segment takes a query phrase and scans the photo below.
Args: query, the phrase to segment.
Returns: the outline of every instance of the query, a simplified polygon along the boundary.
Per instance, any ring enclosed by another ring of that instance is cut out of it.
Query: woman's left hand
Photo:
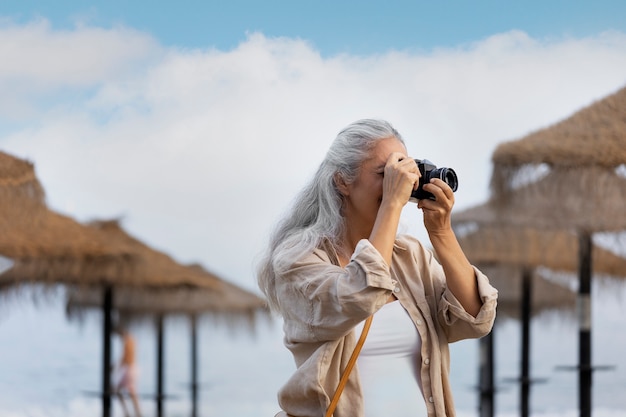
[[[448,287],[468,313],[476,317],[480,311],[482,302],[478,292],[478,287],[474,271],[457,240],[451,226],[451,211],[455,201],[452,189],[442,179],[433,179],[430,183],[423,186],[424,190],[431,193],[435,196],[435,200],[425,199],[419,201],[417,206],[423,210],[424,223],[435,251],[444,270]]]
[[[424,224],[428,232],[431,236],[443,233],[449,233],[451,230],[451,212],[455,201],[453,192],[449,185],[441,179],[435,178],[423,186],[424,191],[429,192],[435,196],[435,200],[425,199],[419,200],[417,207],[423,211]]]

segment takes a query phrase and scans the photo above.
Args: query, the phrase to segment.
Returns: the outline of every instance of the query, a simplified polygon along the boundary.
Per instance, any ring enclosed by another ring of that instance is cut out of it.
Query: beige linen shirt
[[[403,235],[395,241],[391,269],[368,240],[360,240],[348,265],[340,268],[335,251],[328,244],[293,264],[287,272],[276,277],[276,289],[284,321],[284,344],[293,354],[297,369],[278,394],[279,405],[291,416],[304,417],[323,417],[356,344],[355,326],[384,305],[392,292],[407,311],[419,332],[422,341],[421,356],[422,363],[421,374],[424,395],[429,417],[453,417],[455,413],[449,378],[450,361],[448,343],[464,339],[481,337],[489,333],[495,319],[497,292],[489,283],[487,277],[475,268],[478,289],[483,305],[477,317],[470,316],[447,288],[443,269],[431,252],[413,237]],[[357,365],[352,372],[335,411],[334,417],[360,417],[364,415],[362,393]]]

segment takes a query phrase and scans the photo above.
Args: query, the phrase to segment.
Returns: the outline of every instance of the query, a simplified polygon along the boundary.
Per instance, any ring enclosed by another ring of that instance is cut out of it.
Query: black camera
[[[421,175],[418,188],[412,192],[410,200],[416,200],[427,199],[436,200],[433,194],[423,190],[423,185],[429,183],[432,178],[439,178],[449,185],[453,192],[458,189],[458,177],[453,169],[444,167],[438,168],[430,161],[426,159],[415,159],[416,162]]]

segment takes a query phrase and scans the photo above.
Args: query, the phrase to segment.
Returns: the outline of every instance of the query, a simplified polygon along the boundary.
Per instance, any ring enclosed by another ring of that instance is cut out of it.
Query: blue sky
[[[26,22],[38,16],[48,18],[55,28],[72,28],[78,20],[102,27],[110,27],[121,24],[151,33],[166,45],[206,48],[231,49],[244,40],[246,32],[261,32],[270,37],[282,36],[306,39],[324,54],[348,53],[367,54],[386,51],[390,49],[430,49],[434,47],[453,46],[476,41],[494,34],[515,29],[522,30],[533,37],[546,38],[593,35],[611,29],[624,31],[626,27],[626,3],[619,0],[580,1],[555,0],[499,1],[495,0],[419,1],[398,0],[378,1],[334,1],[330,0],[304,1],[266,0],[262,2],[246,0],[218,1],[131,1],[117,0],[93,2],[79,1],[3,1],[1,5],[2,14],[18,22]]]
[[[411,154],[455,169],[459,177],[456,211],[482,203],[489,196],[490,155],[500,142],[516,139],[559,120],[626,85],[626,1],[577,2],[573,1],[341,2],[250,2],[234,1],[160,2],[0,1],[0,149],[33,162],[46,192],[49,207],[82,221],[116,217],[130,233],[183,262],[199,262],[219,274],[249,288],[255,288],[253,266],[275,221],[315,170],[336,133],[347,124],[362,117],[382,117],[393,123],[403,135]],[[427,240],[418,210],[407,205],[403,230]]]

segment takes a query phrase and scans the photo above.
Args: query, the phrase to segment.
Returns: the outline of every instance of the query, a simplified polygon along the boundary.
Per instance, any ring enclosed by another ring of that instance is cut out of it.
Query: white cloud
[[[8,23],[0,27],[0,54],[3,58],[0,68],[0,77],[3,82],[14,79],[21,79],[33,82],[39,87],[57,88],[64,85],[87,86],[99,83],[111,76],[119,76],[137,64],[145,61],[160,51],[160,47],[151,37],[130,28],[122,27],[110,30],[93,27],[81,26],[71,31],[53,29],[47,20],[41,19],[25,25],[15,25]]]
[[[498,142],[516,138],[558,120],[590,102],[620,88],[626,81],[626,35],[615,31],[584,39],[537,40],[515,30],[456,48],[420,53],[398,51],[363,57],[341,55],[324,59],[305,41],[254,34],[232,51],[164,48],[143,33],[128,28],[106,29],[82,27],[72,31],[54,31],[45,21],[0,29],[0,45],[10,45],[11,63],[0,63],[0,90],[12,93],[0,96],[0,118],[16,124],[0,135],[0,146],[7,152],[33,160],[53,208],[66,211],[80,219],[126,215],[125,226],[139,237],[185,261],[197,260],[243,285],[253,287],[251,263],[264,242],[265,235],[295,193],[313,173],[337,131],[359,117],[382,117],[392,121],[404,136],[414,157],[427,157],[438,164],[455,168],[460,176],[457,208],[479,203],[487,197],[491,154]],[[424,239],[420,224],[409,227]],[[406,215],[407,222],[418,222],[416,214]]]
[[[71,31],[53,29],[47,20],[41,19],[25,25],[17,25],[7,21],[0,22],[0,96],[0,117],[21,121],[38,117],[38,111],[52,104],[63,95],[70,97],[83,96],[106,81],[114,78],[120,81],[125,76],[132,76],[134,70],[143,69],[164,52],[154,39],[130,28],[120,27],[112,31],[94,27],[80,26]]]

